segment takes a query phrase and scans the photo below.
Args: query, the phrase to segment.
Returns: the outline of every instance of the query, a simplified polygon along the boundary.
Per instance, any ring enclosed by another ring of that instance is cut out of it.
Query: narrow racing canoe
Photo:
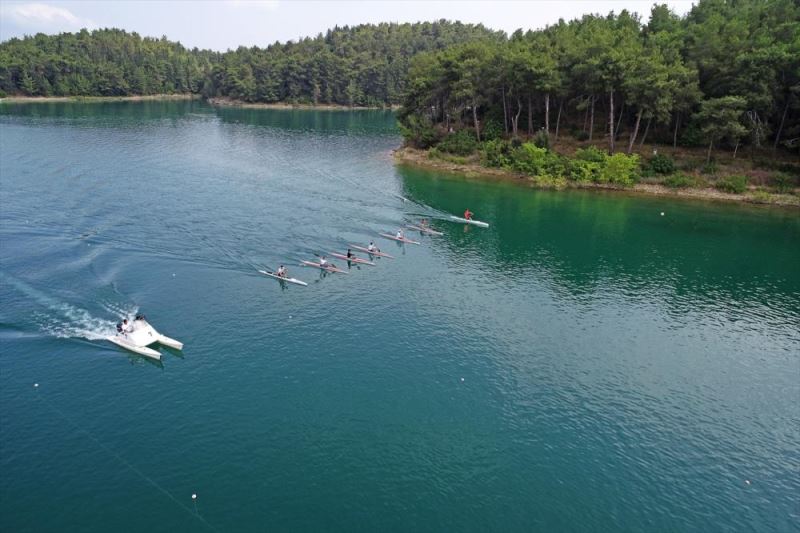
[[[481,227],[489,227],[488,223],[476,220],[472,220],[464,218],[451,215],[450,218],[452,221],[461,223],[470,224]]]
[[[371,251],[366,247],[351,244],[348,246],[352,249],[378,257],[382,257],[394,259],[394,256],[383,252],[377,251]]]
[[[295,278],[290,278],[279,276],[273,272],[270,272],[262,270],[257,271],[262,274],[276,279],[281,281],[298,285],[303,286],[307,286],[307,283]]]
[[[301,264],[305,266],[315,267],[327,272],[335,273],[348,274],[350,273],[332,265],[328,266],[322,266],[321,264],[309,261],[305,261],[301,261]]]
[[[416,241],[403,237],[404,238],[397,237],[397,236],[385,233],[380,233],[379,235],[385,238],[393,240],[404,243],[420,245],[420,242]]]
[[[331,252],[330,255],[334,257],[348,261],[352,263],[373,266],[375,266],[375,263],[364,259],[353,256],[349,257],[345,254],[335,252]]]
[[[443,233],[432,229],[420,226],[412,225],[408,225],[407,228],[427,234],[431,235],[440,236],[444,235]]]

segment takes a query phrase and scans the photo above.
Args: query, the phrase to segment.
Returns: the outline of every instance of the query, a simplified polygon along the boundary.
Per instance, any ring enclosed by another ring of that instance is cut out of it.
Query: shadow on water
[[[490,230],[465,233],[463,226],[440,222],[434,226],[446,233],[444,243],[455,251],[471,249],[478,253],[484,266],[505,274],[534,270],[542,272],[568,295],[590,295],[602,286],[616,286],[635,294],[639,288],[651,294],[656,290],[668,299],[688,294],[708,300],[724,297],[740,301],[749,300],[768,304],[770,299],[779,298],[798,314],[800,307],[797,267],[800,262],[800,219],[794,211],[770,210],[759,207],[622,195],[592,191],[552,191],[531,189],[517,184],[476,181],[403,166],[398,168],[406,193],[411,199],[451,213],[460,213],[467,207],[476,213],[476,218],[492,223]]]
[[[224,107],[218,107],[213,110],[223,122],[275,128],[280,130],[295,131],[366,133],[374,133],[397,134],[395,114],[389,110],[319,110],[297,109],[267,109]]]
[[[61,119],[69,121],[77,121],[90,120],[93,127],[104,124],[120,127],[126,120],[137,124],[152,120],[179,119],[191,114],[200,113],[212,113],[213,108],[199,100],[146,100],[142,101],[102,102],[44,102],[15,104],[7,103],[0,105],[0,115],[12,116],[19,120],[34,118]]]

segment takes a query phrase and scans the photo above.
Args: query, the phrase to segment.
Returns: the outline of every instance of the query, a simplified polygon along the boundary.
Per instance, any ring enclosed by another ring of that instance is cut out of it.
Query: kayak
[[[301,264],[307,266],[315,267],[327,272],[336,273],[349,274],[349,272],[345,271],[333,266],[322,266],[321,264],[309,261],[301,261]]]
[[[481,221],[468,219],[451,215],[450,217],[451,221],[475,225],[481,227],[489,227],[489,224]]]
[[[377,251],[370,251],[368,248],[350,244],[349,247],[358,251],[372,255],[377,257],[394,258],[394,256],[383,252]]]
[[[107,337],[107,340],[123,348],[138,354],[157,360],[161,360],[161,353],[147,346],[157,343],[179,350],[183,349],[183,343],[159,333],[147,322],[143,315],[136,317],[131,324],[132,331],[116,333],[118,335]]]
[[[331,252],[331,256],[341,259],[357,264],[362,264],[371,266],[375,266],[375,263],[364,259],[353,256],[349,257],[344,254],[333,252]]]
[[[431,235],[440,236],[444,235],[443,233],[432,229],[420,226],[412,225],[410,225],[406,226],[410,229],[418,231],[422,233],[428,234]]]
[[[262,270],[258,270],[258,272],[270,277],[277,279],[281,281],[294,284],[303,286],[307,286],[307,283],[295,278],[289,278],[277,275],[275,273]]]
[[[412,244],[416,244],[418,245],[421,243],[404,237],[400,238],[394,235],[384,233],[380,233],[379,235],[385,238],[393,240],[404,243]]]

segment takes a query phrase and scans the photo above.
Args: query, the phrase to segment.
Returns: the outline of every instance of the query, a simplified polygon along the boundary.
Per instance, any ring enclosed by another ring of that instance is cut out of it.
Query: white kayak
[[[308,261],[303,260],[300,264],[306,266],[315,267],[327,272],[334,273],[349,274],[349,272],[343,270],[330,264],[330,263],[326,266],[324,266],[319,263]]]
[[[366,253],[372,256],[394,259],[394,256],[387,253],[376,250],[370,252],[369,248],[356,245],[350,243],[350,248],[354,249],[363,253]]]
[[[443,236],[443,233],[432,229],[428,227],[412,225],[408,225],[407,228],[426,234],[438,236]]]
[[[144,356],[157,360],[161,360],[161,353],[147,346],[157,343],[179,350],[183,349],[183,343],[171,338],[165,336],[156,331],[146,320],[143,316],[135,318],[130,324],[129,331],[118,332],[117,335],[108,337],[107,340],[121,347]]]
[[[475,225],[481,227],[489,227],[489,224],[481,221],[468,219],[451,215],[450,217],[451,221]]]
[[[291,278],[280,276],[274,273],[275,272],[270,272],[262,270],[257,271],[262,274],[276,279],[280,281],[294,284],[302,286],[307,286],[307,283],[295,278]]]
[[[409,239],[405,237],[398,237],[395,235],[384,233],[380,233],[379,235],[385,238],[393,240],[404,243],[413,244],[417,244],[419,246],[420,242]]]

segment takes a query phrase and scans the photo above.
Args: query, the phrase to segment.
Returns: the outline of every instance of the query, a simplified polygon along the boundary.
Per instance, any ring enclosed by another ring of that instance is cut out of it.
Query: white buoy
[[[466,379],[462,377],[461,380],[461,382],[464,382],[465,380]]]
[[[751,484],[750,480],[745,480],[745,482],[748,486],[749,485]]]
[[[173,272],[172,277],[175,277],[177,275],[174,273]]]
[[[34,383],[34,388],[38,388],[39,384],[38,383]]]
[[[290,320],[292,317],[292,315],[289,315]]]
[[[197,499],[197,495],[193,493],[192,495],[192,499],[195,500]]]
[[[666,214],[663,212],[661,212],[660,215],[663,216]]]

